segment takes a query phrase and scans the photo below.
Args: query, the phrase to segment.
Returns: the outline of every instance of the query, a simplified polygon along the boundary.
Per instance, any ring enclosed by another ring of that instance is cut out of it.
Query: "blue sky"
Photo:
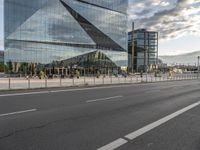
[[[159,55],[172,55],[190,52],[196,51],[200,51],[200,0],[129,0],[129,7],[128,11],[129,17],[129,25],[133,20],[135,23],[137,28],[145,28],[149,30],[158,31],[160,36],[159,49]],[[3,0],[0,0],[0,49],[3,49]]]

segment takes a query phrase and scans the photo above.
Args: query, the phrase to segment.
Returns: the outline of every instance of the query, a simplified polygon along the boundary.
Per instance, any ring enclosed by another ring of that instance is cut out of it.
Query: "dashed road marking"
[[[167,116],[161,119],[146,126],[142,127],[142,128],[131,133],[126,135],[122,138],[120,138],[102,147],[97,149],[98,150],[114,150],[118,148],[127,143],[128,143],[128,140],[133,140],[142,135],[148,132],[165,123],[173,119],[190,110],[200,105],[200,101],[199,101],[195,103],[190,105]]]
[[[127,143],[128,141],[122,138],[120,138],[116,140],[96,150],[113,150]]]
[[[31,112],[37,111],[37,109],[29,109],[31,110],[26,110],[14,112],[2,114],[0,114],[0,117],[2,117],[14,115],[26,113]]]
[[[176,117],[196,107],[199,105],[200,105],[200,101],[196,103],[195,103],[184,108],[178,111],[163,118],[159,120],[144,127],[125,136],[125,138],[132,140],[144,134],[157,127],[163,124]]]
[[[96,102],[101,101],[114,100],[118,99],[119,101],[120,99],[117,98],[122,98],[124,96],[114,96],[112,97],[103,98],[91,100],[85,101],[88,103]]]

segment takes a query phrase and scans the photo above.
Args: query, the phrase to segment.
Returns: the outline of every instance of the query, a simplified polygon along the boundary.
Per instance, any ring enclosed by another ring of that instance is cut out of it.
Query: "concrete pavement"
[[[129,150],[135,149],[142,150],[150,149],[155,150],[166,149],[175,150],[180,149],[187,150],[199,150],[199,122],[200,105],[197,105],[180,114],[136,138],[133,140],[127,139],[125,136],[163,118],[194,104],[199,103],[200,99],[200,81],[189,80],[185,81],[163,82],[146,84],[132,85],[121,85],[91,88],[76,88],[72,90],[44,90],[39,93],[34,91],[27,93],[11,93],[7,94],[1,93],[0,98],[0,149],[3,150],[94,150],[103,148],[114,142],[114,147],[120,150]],[[107,149],[114,149],[113,146]]]

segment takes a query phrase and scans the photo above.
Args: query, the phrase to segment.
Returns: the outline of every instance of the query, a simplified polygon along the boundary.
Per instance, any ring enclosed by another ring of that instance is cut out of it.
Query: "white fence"
[[[138,83],[145,82],[149,83],[153,82],[172,81],[179,80],[183,80],[198,79],[198,75],[196,74],[178,74],[171,77],[167,76],[169,75],[164,74],[158,77],[153,77],[155,76],[150,74],[146,75],[144,73],[143,77],[137,76],[120,77],[110,76],[105,76],[107,77],[100,76],[99,78],[93,77],[80,77],[79,79],[75,78],[64,78],[44,79],[37,79],[27,78],[29,79],[23,78],[0,78],[0,90],[24,89],[48,88],[55,87],[63,87],[82,86],[103,85],[114,84],[123,84]]]

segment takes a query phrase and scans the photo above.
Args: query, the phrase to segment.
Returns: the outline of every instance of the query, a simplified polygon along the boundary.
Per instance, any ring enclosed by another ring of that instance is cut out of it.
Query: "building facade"
[[[128,56],[129,62],[129,70],[131,70],[135,72],[146,71],[155,69],[157,67],[158,59],[158,32],[148,31],[144,29],[140,29],[136,30],[129,32],[128,36],[128,40],[129,42],[128,46],[129,58]]]
[[[4,11],[5,49],[5,62],[23,63],[40,64],[46,65],[55,62],[62,62],[61,65],[68,64],[60,67],[69,67],[73,65],[77,65],[79,56],[83,56],[97,53],[97,55],[101,53],[106,56],[99,59],[97,59],[98,63],[102,63],[98,66],[104,66],[107,61],[111,61],[112,66],[105,66],[107,67],[111,67],[118,66],[116,67],[128,66],[128,52],[127,47],[128,43],[127,22],[127,16],[126,12],[127,10],[128,0],[16,0],[4,0]],[[88,57],[84,57],[86,62],[88,63],[87,66],[90,66],[90,61],[86,59],[90,57],[89,55]],[[69,60],[77,60],[70,63],[63,63],[65,62],[69,62]],[[84,67],[83,62],[81,67]]]
[[[4,51],[0,51],[0,63],[3,63],[4,61]]]

